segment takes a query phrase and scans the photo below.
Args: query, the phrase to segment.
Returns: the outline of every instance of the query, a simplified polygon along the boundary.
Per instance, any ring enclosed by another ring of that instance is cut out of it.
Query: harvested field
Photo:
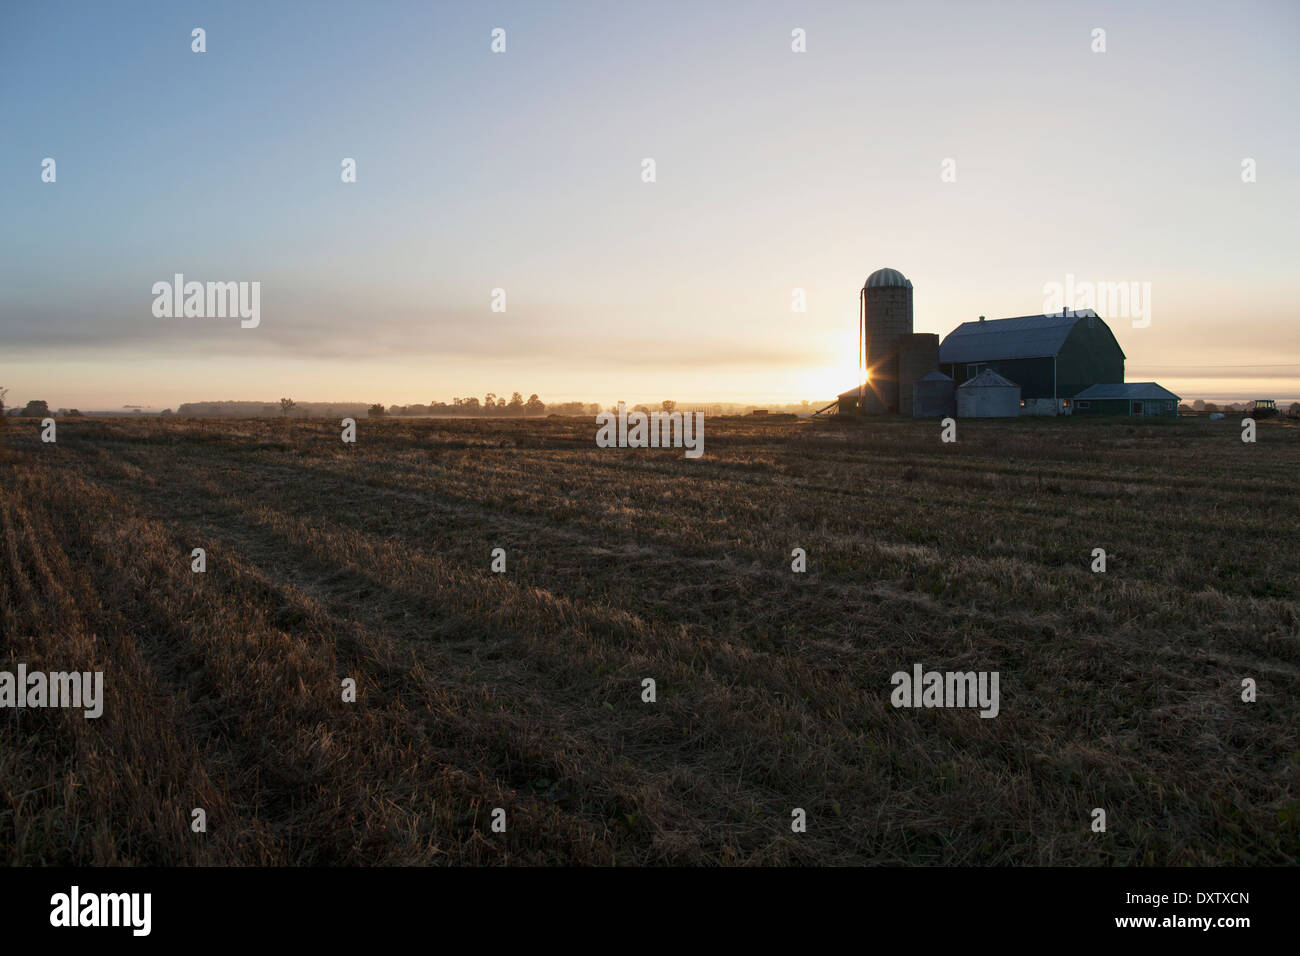
[[[103,670],[106,702],[99,720],[66,710],[0,711],[0,849],[7,864],[862,864],[1277,865],[1300,860],[1300,494],[1300,428],[1261,422],[1257,445],[1244,445],[1235,424],[1036,421],[960,423],[958,444],[941,444],[937,424],[708,420],[704,458],[691,462],[678,450],[596,449],[591,421],[360,420],[355,447],[341,443],[337,423],[261,420],[61,420],[56,445],[41,444],[36,422],[9,420],[0,442],[0,669]],[[1000,672],[1001,713],[891,706],[891,673],[925,669]],[[807,810],[807,833],[791,832],[791,809]],[[807,550],[808,572],[791,572],[792,549]],[[191,809],[206,810],[207,833],[191,832]],[[1107,551],[1107,573],[1089,570],[1096,547]],[[1258,682],[1258,701],[1241,701],[1243,678]],[[493,548],[507,552],[506,573],[490,571]],[[341,680],[357,680],[357,702],[342,701]],[[1095,807],[1107,811],[1106,833],[1090,831]],[[206,549],[206,573],[191,571],[193,548]],[[657,703],[641,701],[645,677],[657,681]],[[494,807],[506,809],[507,832],[491,830]]]

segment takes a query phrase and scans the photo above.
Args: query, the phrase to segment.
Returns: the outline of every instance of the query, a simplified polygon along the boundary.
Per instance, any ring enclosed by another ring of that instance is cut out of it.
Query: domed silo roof
[[[864,288],[888,287],[892,286],[908,288],[912,288],[912,283],[897,270],[890,268],[882,268],[872,273],[866,280]]]

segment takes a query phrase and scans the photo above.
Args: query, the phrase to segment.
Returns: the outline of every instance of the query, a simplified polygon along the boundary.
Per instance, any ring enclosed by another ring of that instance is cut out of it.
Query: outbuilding
[[[1178,417],[1179,396],[1153,382],[1096,384],[1078,392],[1074,402],[1074,413],[1080,415],[1110,415]]]
[[[985,369],[956,388],[957,416],[963,418],[1018,417],[1020,410],[1021,387],[990,369]]]

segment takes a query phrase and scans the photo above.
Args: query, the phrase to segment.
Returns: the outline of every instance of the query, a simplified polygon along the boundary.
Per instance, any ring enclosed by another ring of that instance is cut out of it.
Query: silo
[[[1017,417],[1020,413],[1020,387],[988,368],[956,388],[958,417],[967,418],[1000,417]]]
[[[899,349],[901,337],[911,334],[913,329],[913,284],[893,268],[883,268],[872,273],[867,279],[861,292],[862,336],[866,364],[870,376],[865,403],[868,413],[875,411],[896,413],[899,409]]]
[[[913,387],[927,373],[938,369],[938,358],[939,336],[934,333],[913,333],[901,337],[899,348],[899,414],[908,417],[913,417]]]
[[[956,416],[956,388],[954,380],[943,373],[936,370],[924,375],[913,387],[913,406],[912,415],[916,418],[940,418]]]

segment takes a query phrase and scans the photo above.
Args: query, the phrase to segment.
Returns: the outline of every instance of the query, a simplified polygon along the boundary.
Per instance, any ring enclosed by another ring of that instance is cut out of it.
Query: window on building
[[[1141,401],[1133,401],[1131,404],[1131,414],[1137,415],[1141,415],[1143,411],[1143,406]]]
[[[1087,400],[1080,400],[1078,403],[1078,409],[1087,409],[1091,407],[1091,402]],[[1069,404],[1067,400],[1067,405]]]

